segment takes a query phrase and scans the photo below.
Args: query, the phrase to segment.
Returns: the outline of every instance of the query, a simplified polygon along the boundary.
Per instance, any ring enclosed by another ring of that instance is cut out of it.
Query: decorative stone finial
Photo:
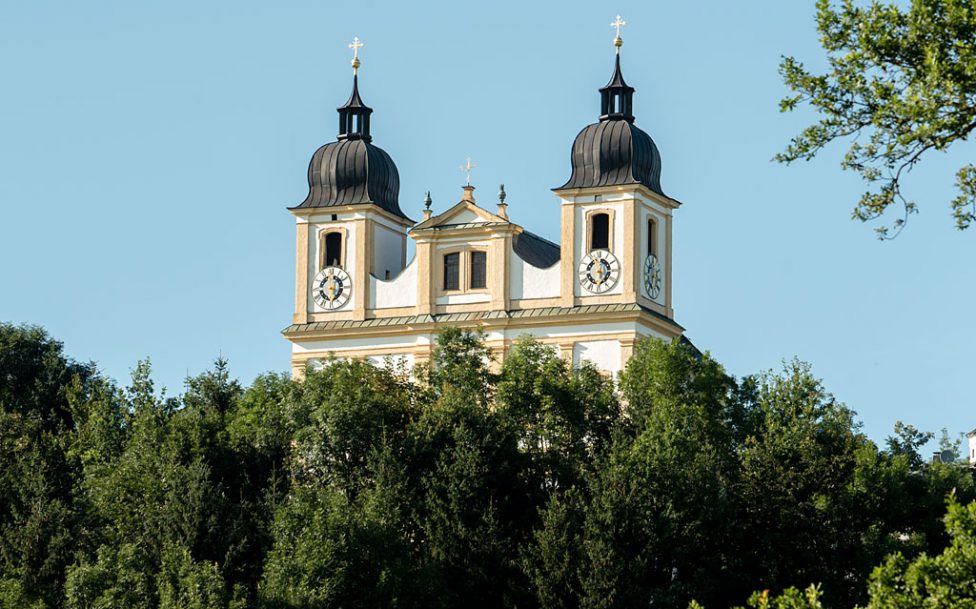
[[[498,215],[506,219],[508,218],[507,212],[506,195],[504,184],[500,184],[498,196],[499,198],[498,211]]]
[[[354,37],[353,42],[347,46],[354,50],[354,56],[351,63],[355,74],[357,73],[360,66],[360,61],[358,57],[358,52],[364,45],[358,37]]]
[[[619,54],[623,41],[620,34],[620,28],[626,25],[626,22],[622,20],[621,16],[618,14],[615,20],[609,24],[616,29],[616,36],[613,43],[616,48],[616,52]]]
[[[430,191],[427,191],[424,199],[424,203],[423,220],[428,220],[432,215],[431,207],[432,201]]]

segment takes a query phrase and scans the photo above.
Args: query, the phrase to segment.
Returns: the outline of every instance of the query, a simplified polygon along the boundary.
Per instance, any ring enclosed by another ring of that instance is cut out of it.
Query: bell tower
[[[584,128],[575,139],[571,153],[572,175],[565,184],[554,190],[561,206],[561,269],[560,304],[564,307],[612,304],[636,304],[668,319],[674,318],[671,297],[671,243],[672,213],[681,203],[663,193],[660,182],[661,156],[652,138],[634,124],[634,88],[627,84],[622,74],[620,28],[626,23],[618,16],[610,25],[616,29],[614,70],[609,82],[600,89],[600,113],[598,121]]]
[[[401,210],[398,203],[399,175],[395,163],[385,151],[372,143],[371,126],[372,109],[363,102],[358,87],[359,50],[363,45],[357,36],[349,46],[354,51],[352,91],[347,101],[337,109],[339,126],[336,140],[321,147],[313,154],[308,171],[309,192],[303,203],[288,209],[296,217],[297,237],[296,268],[296,303],[293,322],[297,324],[334,320],[363,320],[375,296],[376,283],[396,276],[406,267],[406,232],[413,223]]]

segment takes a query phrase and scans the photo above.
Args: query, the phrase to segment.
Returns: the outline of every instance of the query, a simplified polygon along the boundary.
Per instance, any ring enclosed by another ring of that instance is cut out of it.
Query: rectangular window
[[[653,219],[649,219],[647,226],[647,254],[652,255],[656,254],[655,249],[655,242],[656,224]]]
[[[443,286],[444,290],[459,290],[460,253],[452,253],[444,256],[444,281]]]
[[[326,235],[324,240],[325,244],[325,251],[323,263],[323,267],[332,266],[342,267],[342,234],[338,232],[331,232]]]
[[[591,216],[591,239],[590,250],[605,249],[609,249],[609,215],[605,213],[598,213]]]
[[[470,289],[482,289],[486,288],[486,284],[487,256],[486,252],[478,251],[471,252],[470,271]]]

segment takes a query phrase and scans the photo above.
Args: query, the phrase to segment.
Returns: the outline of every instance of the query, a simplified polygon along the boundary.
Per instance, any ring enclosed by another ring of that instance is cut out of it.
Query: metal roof
[[[407,218],[398,205],[399,177],[397,168],[391,157],[383,150],[371,143],[370,126],[371,109],[362,102],[358,87],[358,75],[354,75],[352,92],[345,104],[337,109],[339,116],[339,133],[336,141],[321,146],[313,155],[308,168],[309,193],[304,201],[293,209],[326,207],[365,204],[373,204],[399,217]]]
[[[512,244],[515,252],[525,262],[537,268],[548,268],[560,260],[561,252],[560,246],[529,231],[524,232],[514,236]]]
[[[282,333],[312,332],[329,330],[360,329],[428,324],[446,324],[503,319],[539,318],[622,312],[643,312],[681,328],[675,321],[655,311],[634,303],[619,303],[618,304],[588,305],[569,307],[551,307],[505,311],[480,311],[446,314],[406,316],[368,319],[358,321],[350,320],[314,322],[303,324],[293,324],[284,329]]]
[[[658,194],[664,195],[660,182],[661,166],[661,157],[657,147],[649,135],[631,123],[624,120],[609,120],[589,125],[580,132],[574,142],[571,155],[572,173],[568,181],[558,189],[597,187],[619,185],[642,184]]]

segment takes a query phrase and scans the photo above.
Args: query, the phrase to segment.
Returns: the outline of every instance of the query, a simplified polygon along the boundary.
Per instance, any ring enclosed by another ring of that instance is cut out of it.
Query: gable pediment
[[[471,201],[463,200],[446,211],[427,220],[415,226],[413,230],[433,229],[458,225],[487,224],[509,223],[509,221],[502,217],[481,208]]]

